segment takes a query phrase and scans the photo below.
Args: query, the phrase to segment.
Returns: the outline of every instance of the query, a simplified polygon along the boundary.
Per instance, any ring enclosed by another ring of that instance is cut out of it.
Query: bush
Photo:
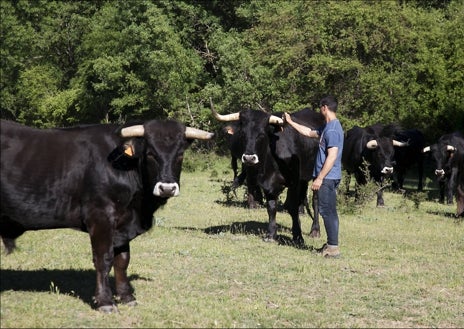
[[[362,210],[365,205],[375,199],[378,192],[391,186],[391,179],[385,179],[382,186],[371,178],[368,168],[369,164],[365,159],[362,166],[362,171],[366,178],[367,183],[362,185],[355,183],[355,188],[354,193],[350,193],[349,188],[351,180],[351,175],[345,172],[344,181],[345,191],[338,199],[338,207],[340,212],[346,214],[352,214],[357,213]]]

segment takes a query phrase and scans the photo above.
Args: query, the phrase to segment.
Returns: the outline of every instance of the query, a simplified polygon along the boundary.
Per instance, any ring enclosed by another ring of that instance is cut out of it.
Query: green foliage
[[[406,192],[405,197],[413,202],[414,206],[415,209],[419,209],[421,203],[425,201],[426,201],[426,194],[423,192],[413,192],[411,193],[407,193]]]
[[[337,200],[338,204],[337,205],[341,213],[350,214],[358,213],[367,206],[367,204],[376,198],[378,192],[391,186],[390,179],[386,179],[382,184],[377,183],[371,178],[369,170],[369,164],[365,159],[362,164],[362,172],[366,180],[366,184],[359,184],[354,181],[354,193],[350,193],[351,175],[345,172],[343,176],[343,187],[344,189]]]
[[[217,162],[219,157],[216,154],[203,150],[196,148],[194,144],[192,147],[186,150],[184,158],[182,167],[184,172],[194,172],[198,171],[203,172],[209,170],[214,167],[215,163]]]
[[[378,122],[394,122],[423,130],[430,141],[450,130],[464,129],[464,1],[454,1],[278,1],[247,0],[194,2],[190,1],[148,0],[123,2],[101,1],[1,1],[1,50],[0,116],[36,126],[70,125],[79,122],[121,121],[159,117],[174,118],[203,129],[214,130],[218,124],[212,120],[208,108],[209,96],[213,98],[220,111],[231,112],[247,107],[269,111],[294,111],[306,106],[314,107],[322,95],[330,93],[337,95],[340,102],[340,118],[346,129]]]

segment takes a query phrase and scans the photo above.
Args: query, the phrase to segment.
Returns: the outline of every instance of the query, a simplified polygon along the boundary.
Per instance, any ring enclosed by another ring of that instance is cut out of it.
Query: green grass
[[[227,159],[208,159],[209,164],[203,171],[183,172],[181,180],[181,195],[171,200],[156,215],[156,226],[149,232],[135,239],[131,244],[132,255],[129,273],[139,305],[135,307],[120,305],[118,314],[101,314],[90,307],[95,284],[95,273],[92,265],[89,239],[86,234],[70,230],[28,232],[17,240],[18,249],[9,256],[1,256],[1,296],[0,327],[300,327],[464,327],[464,281],[462,271],[464,260],[464,239],[463,222],[452,217],[456,207],[437,204],[432,201],[422,201],[417,210],[413,202],[395,193],[385,193],[385,208],[375,208],[375,199],[360,211],[341,215],[340,238],[342,257],[336,260],[324,259],[310,252],[310,247],[319,247],[325,242],[325,232],[322,227],[322,238],[311,239],[308,235],[311,224],[308,215],[303,215],[302,224],[307,248],[299,249],[290,245],[268,244],[260,239],[266,229],[267,214],[265,209],[249,210],[242,207],[243,188],[238,191],[237,203],[227,204],[221,188],[232,176]],[[279,234],[283,241],[291,239],[291,220],[287,213],[278,212]],[[425,190],[431,193],[432,183]]]

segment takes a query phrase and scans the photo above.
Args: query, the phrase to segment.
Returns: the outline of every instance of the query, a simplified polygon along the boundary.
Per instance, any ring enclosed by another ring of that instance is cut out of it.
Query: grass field
[[[386,207],[376,209],[374,200],[362,210],[351,214],[341,214],[340,239],[342,254],[341,259],[324,259],[310,252],[311,247],[320,247],[325,241],[325,232],[322,227],[322,238],[312,239],[308,236],[310,221],[306,214],[302,218],[306,248],[297,248],[291,245],[266,243],[260,238],[266,229],[267,214],[265,209],[249,210],[242,206],[243,189],[239,189],[237,203],[227,203],[221,188],[231,177],[227,159],[222,159],[205,170],[182,173],[180,196],[169,201],[166,207],[156,213],[156,226],[149,232],[135,239],[131,244],[132,256],[129,273],[139,305],[135,307],[120,305],[118,314],[101,314],[91,308],[95,282],[88,235],[70,230],[28,232],[17,240],[18,249],[12,255],[4,256],[2,247],[0,280],[1,294],[0,324],[2,328],[37,327],[231,327],[367,327],[371,328],[404,327],[464,327],[464,222],[453,217],[455,206],[440,205],[432,200],[421,202],[418,210],[411,201],[393,193],[385,193]],[[291,220],[287,213],[278,212],[280,242],[290,241],[291,237]],[[426,184],[426,190],[432,195],[433,184]]]

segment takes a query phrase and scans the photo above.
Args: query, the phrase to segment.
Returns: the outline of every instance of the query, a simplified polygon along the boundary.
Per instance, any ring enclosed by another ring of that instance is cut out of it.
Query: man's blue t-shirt
[[[342,175],[342,168],[341,161],[343,148],[344,138],[344,133],[341,125],[338,119],[330,121],[317,132],[320,134],[319,149],[316,158],[315,166],[313,173],[313,177],[317,177],[321,170],[326,159],[328,149],[332,147],[338,147],[338,151],[337,158],[334,165],[325,178],[328,179],[341,179]]]

